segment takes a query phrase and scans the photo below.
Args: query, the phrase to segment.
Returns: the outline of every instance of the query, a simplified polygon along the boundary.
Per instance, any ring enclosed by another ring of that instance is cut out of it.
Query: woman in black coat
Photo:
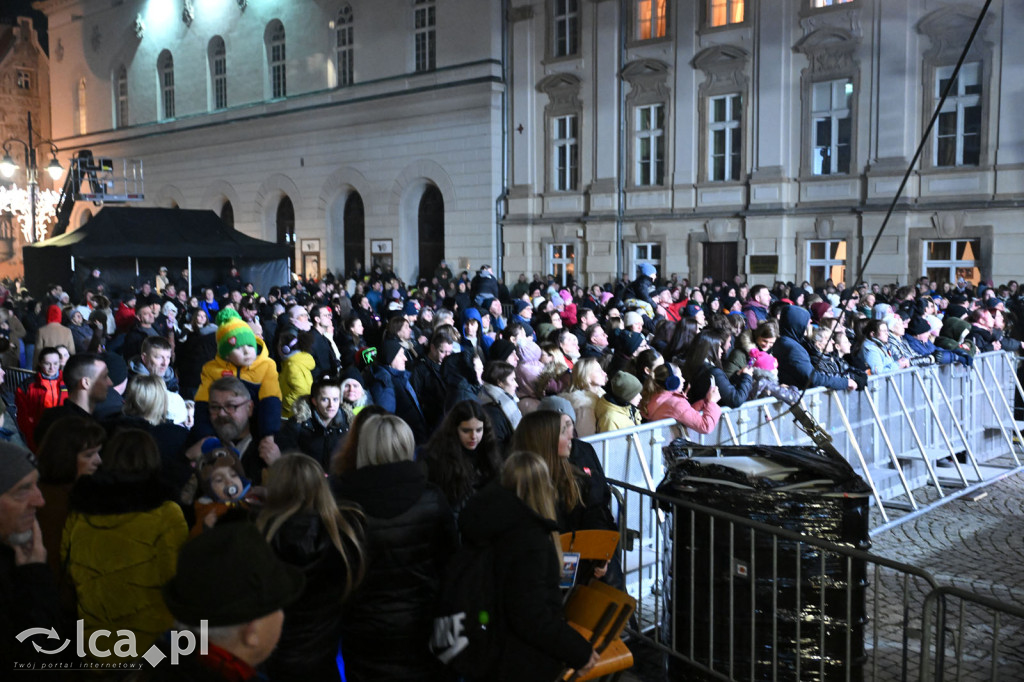
[[[292,417],[284,423],[277,440],[282,451],[295,449],[314,458],[325,471],[329,470],[333,453],[342,447],[349,425],[345,412],[341,409],[342,393],[340,377],[322,376],[313,382],[309,396],[298,399],[294,404]]]
[[[363,553],[358,530],[359,513],[351,509],[340,510],[332,496],[323,471],[316,461],[306,455],[292,454],[283,456],[271,466],[266,503],[257,520],[257,526],[281,559],[301,569],[305,575],[305,588],[298,600],[285,609],[285,622],[278,645],[265,665],[271,679],[340,680],[336,659],[341,631],[342,604],[363,575]]]
[[[341,645],[348,682],[442,680],[446,674],[428,648],[437,596],[443,567],[456,548],[457,540],[454,518],[442,491],[428,481],[420,465],[413,461],[413,434],[404,421],[393,415],[371,416],[361,427],[356,452],[356,469],[340,477],[335,491],[339,499],[360,504],[365,516],[366,577],[343,607]]]
[[[176,346],[175,363],[179,379],[180,393],[185,400],[191,399],[199,387],[202,368],[205,363],[216,357],[217,351],[216,335],[217,325],[211,321],[205,309],[196,308],[191,311],[189,322],[182,327],[183,336]]]
[[[533,452],[519,451],[510,455],[503,468],[500,484],[492,484],[470,500],[460,518],[460,526],[465,544],[476,547],[492,546],[496,549],[497,585],[500,590],[502,646],[493,670],[481,679],[505,681],[553,680],[566,667],[587,671],[599,658],[586,639],[567,624],[562,613],[562,594],[559,588],[561,560],[549,470],[542,458]]]
[[[689,385],[687,397],[693,403],[706,397],[712,381],[717,384],[721,397],[718,404],[722,407],[736,408],[743,404],[750,396],[754,385],[752,368],[748,366],[738,371],[731,377],[727,375],[722,366],[722,359],[730,340],[726,332],[707,328],[698,335],[681,370],[683,377]]]

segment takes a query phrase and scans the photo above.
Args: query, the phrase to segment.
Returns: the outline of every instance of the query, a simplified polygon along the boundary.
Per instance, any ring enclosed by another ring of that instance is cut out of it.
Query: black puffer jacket
[[[588,662],[592,649],[588,642],[567,624],[562,614],[562,595],[559,588],[560,566],[552,538],[555,523],[538,516],[512,492],[496,484],[490,484],[468,502],[460,517],[463,540],[468,546],[497,546],[496,564],[501,572],[497,582],[501,590],[502,619],[504,643],[494,671],[482,679],[508,681],[553,680],[567,665],[578,669]]]
[[[306,398],[293,406],[293,417],[282,424],[282,428],[277,439],[282,452],[295,449],[318,460],[325,472],[330,470],[330,460],[332,455],[342,444],[349,430],[349,425],[344,411],[340,410],[326,426],[314,413]]]
[[[331,540],[319,516],[313,513],[298,513],[289,518],[273,536],[271,545],[279,557],[286,562],[302,569],[306,577],[305,589],[299,600],[285,609],[285,622],[279,643],[266,665],[270,679],[281,679],[340,680],[336,662],[336,655],[341,631],[342,603],[346,581],[346,564]]]
[[[457,541],[453,515],[440,489],[429,483],[418,463],[408,461],[362,468],[348,473],[337,482],[336,491],[339,498],[359,504],[366,515],[365,523],[367,566],[366,577],[346,603],[342,617],[342,649],[348,682],[390,680],[444,680],[444,672],[427,648],[443,566],[454,551]]]

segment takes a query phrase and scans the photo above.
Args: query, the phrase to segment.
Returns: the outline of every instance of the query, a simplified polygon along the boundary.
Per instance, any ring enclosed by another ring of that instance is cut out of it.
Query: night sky
[[[36,30],[39,34],[39,39],[42,47],[48,54],[47,23],[46,17],[42,12],[32,9],[31,4],[31,0],[0,0],[0,22],[5,23],[13,24],[15,18],[19,16],[28,16],[33,18]]]

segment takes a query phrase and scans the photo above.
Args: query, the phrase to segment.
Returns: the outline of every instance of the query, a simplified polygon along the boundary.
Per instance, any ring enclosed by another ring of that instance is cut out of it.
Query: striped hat
[[[226,359],[235,348],[245,346],[257,347],[256,337],[251,327],[243,320],[233,308],[225,308],[219,312],[216,319],[218,324],[216,338],[218,353],[221,358]]]

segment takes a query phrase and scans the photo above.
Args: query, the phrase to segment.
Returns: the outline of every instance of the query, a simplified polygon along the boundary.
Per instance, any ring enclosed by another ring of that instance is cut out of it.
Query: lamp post
[[[27,114],[28,130],[28,142],[12,136],[3,142],[4,157],[0,162],[0,173],[7,178],[11,178],[18,167],[11,156],[9,146],[14,141],[24,146],[26,170],[30,196],[31,228],[28,243],[35,242],[38,234],[37,227],[37,214],[38,170],[36,160],[36,150],[34,142],[31,111]],[[58,150],[51,140],[40,140],[40,144],[49,144],[51,152],[51,159],[46,168],[47,172],[54,181],[58,181],[64,171],[56,157]]]

